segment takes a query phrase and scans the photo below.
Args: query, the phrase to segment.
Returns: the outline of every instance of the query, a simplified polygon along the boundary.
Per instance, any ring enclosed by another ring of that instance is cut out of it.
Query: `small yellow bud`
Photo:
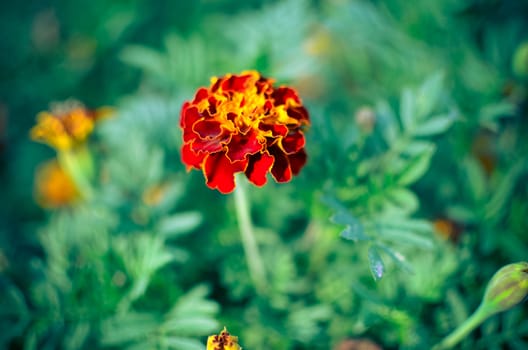
[[[528,262],[519,262],[507,265],[498,270],[493,276],[489,282],[484,295],[482,304],[485,308],[490,310],[490,312],[495,313],[504,311],[513,307],[525,299],[528,294]]]
[[[230,334],[225,327],[224,328],[219,335],[213,335],[208,337],[207,346],[207,350],[242,350],[238,343],[238,337],[230,335]]]

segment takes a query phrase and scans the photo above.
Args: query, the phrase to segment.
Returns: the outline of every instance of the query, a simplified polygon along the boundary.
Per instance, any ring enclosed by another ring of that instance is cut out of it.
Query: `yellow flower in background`
[[[96,122],[102,118],[108,116],[111,112],[111,108],[104,108],[96,110],[88,110],[82,103],[75,101],[68,101],[51,106],[51,111],[46,111],[42,112],[37,115],[37,125],[32,128],[30,134],[32,139],[36,141],[45,143],[59,151],[71,149],[77,145],[82,144],[93,131]]]
[[[35,181],[35,196],[38,204],[45,208],[57,208],[70,205],[80,198],[80,194],[75,184],[70,177],[60,166],[57,160],[53,160],[45,163],[38,168]]]
[[[207,350],[242,350],[238,343],[238,337],[230,335],[230,334],[225,327],[224,328],[219,335],[213,335],[208,337],[207,346]]]

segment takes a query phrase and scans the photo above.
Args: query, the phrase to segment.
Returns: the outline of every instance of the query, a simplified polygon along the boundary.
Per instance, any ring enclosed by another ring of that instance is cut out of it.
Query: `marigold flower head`
[[[53,160],[45,163],[38,168],[35,181],[35,195],[37,203],[45,208],[56,208],[70,205],[80,198],[80,194],[75,184],[68,174],[62,169],[57,160]]]
[[[30,135],[33,140],[45,143],[58,150],[68,150],[79,144],[83,143],[92,132],[94,128],[96,121],[110,114],[110,108],[104,108],[97,110],[88,110],[80,103],[76,101],[67,101],[65,102],[56,104],[52,106],[51,111],[46,111],[42,112],[37,115],[37,124],[31,130]]]
[[[243,172],[252,183],[262,187],[267,181],[266,176],[269,171],[276,182],[287,182],[300,171],[306,162],[307,157],[304,149],[305,139],[302,128],[310,124],[308,114],[295,90],[285,86],[273,87],[273,80],[265,78],[255,71],[247,71],[237,75],[229,74],[219,78],[213,76],[210,87],[198,89],[193,100],[185,102],[182,108],[180,125],[183,130],[182,160],[189,170],[193,168],[203,171],[208,187],[218,190],[222,193],[229,193],[235,189],[234,173]]]
[[[207,350],[242,350],[238,343],[238,337],[230,335],[230,334],[225,327],[224,328],[219,335],[213,335],[208,337],[207,346]]]

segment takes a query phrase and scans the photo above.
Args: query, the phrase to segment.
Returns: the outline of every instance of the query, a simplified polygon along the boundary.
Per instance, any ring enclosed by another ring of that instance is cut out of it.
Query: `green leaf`
[[[126,343],[143,339],[149,334],[153,332],[158,328],[160,320],[152,314],[142,313],[129,313],[117,316],[116,316],[107,320],[102,323],[101,331],[102,337],[101,342],[106,346],[115,346],[122,345]]]
[[[432,225],[430,221],[421,219],[414,219],[406,218],[399,216],[391,216],[389,217],[385,217],[377,218],[376,221],[378,227],[393,227],[410,231],[424,233],[432,233]]]
[[[363,227],[359,224],[360,225],[348,226],[342,231],[340,235],[343,239],[350,240],[354,242],[370,240],[370,237],[365,234]]]
[[[489,104],[481,108],[479,115],[479,121],[481,125],[486,127],[494,131],[498,131],[498,119],[505,116],[511,116],[515,115],[516,107],[513,103],[506,101],[501,101],[501,102]]]
[[[387,246],[383,244],[377,244],[376,246],[380,249],[395,262],[396,266],[409,273],[414,273],[414,270],[411,264],[407,261],[405,256],[399,252],[390,247]]]
[[[432,149],[424,152],[410,161],[410,163],[406,169],[401,173],[397,181],[398,184],[404,186],[409,185],[415,182],[423,176],[428,169],[430,164],[431,159],[434,151],[434,146]]]
[[[341,211],[335,214],[330,218],[331,222],[338,224],[350,226],[355,226],[360,225],[360,223],[358,219],[354,216],[345,211]]]
[[[401,96],[400,103],[400,116],[402,123],[403,129],[408,132],[412,131],[414,129],[415,121],[414,108],[415,110],[415,97],[411,89],[404,89]]]
[[[463,161],[462,165],[465,175],[465,183],[469,191],[468,191],[471,196],[474,202],[478,202],[482,200],[486,197],[488,192],[487,187],[487,183],[485,174],[482,168],[475,158],[467,158]]]
[[[181,337],[177,337],[169,336],[170,337],[165,337],[161,339],[161,344],[165,346],[165,347],[169,349],[180,350],[205,350],[205,346],[199,341],[195,339]]]
[[[206,299],[206,297],[209,292],[209,288],[203,284],[195,287],[179,298],[177,302],[169,312],[170,317],[182,317],[188,315],[205,314],[209,314],[211,315],[217,313],[219,308],[215,302]]]
[[[444,73],[438,72],[429,77],[422,85],[418,90],[416,94],[415,109],[416,117],[415,115],[416,120],[422,120],[428,116],[433,111],[441,96],[443,88]]]
[[[401,210],[406,213],[412,213],[416,211],[419,207],[419,201],[416,195],[411,191],[406,188],[400,187],[398,188],[392,188],[387,190],[386,193],[387,198],[391,201]]]
[[[402,151],[402,153],[411,157],[415,157],[422,154],[426,152],[431,152],[429,151],[434,150],[435,145],[431,141],[420,140],[416,139],[418,140],[412,140],[411,142],[407,143],[405,147]]]
[[[120,54],[120,59],[127,64],[137,67],[157,76],[163,77],[167,70],[167,60],[163,54],[150,48],[138,45],[128,45]]]
[[[370,238],[365,234],[363,226],[357,218],[350,214],[346,212],[342,211],[337,213],[330,218],[331,221],[337,224],[346,225],[347,227],[342,231],[340,235],[342,238],[356,242],[360,241],[369,240]]]
[[[397,243],[410,245],[415,246],[419,248],[426,249],[432,249],[434,246],[432,241],[430,237],[425,237],[422,235],[412,231],[403,228],[395,227],[386,227],[379,227],[378,233],[380,237]]]
[[[163,236],[169,238],[174,238],[190,232],[198,226],[203,220],[202,214],[196,211],[190,212],[180,213],[165,217],[160,221],[157,227],[157,231]]]
[[[205,334],[210,333],[217,329],[219,325],[217,321],[209,317],[199,316],[192,316],[188,315],[184,318],[174,318],[166,320],[162,325],[162,329],[167,333],[178,335],[192,336]]]
[[[398,139],[399,131],[399,126],[394,112],[390,106],[386,101],[379,101],[376,106],[376,113],[377,119],[381,127],[381,131],[384,138],[386,142],[390,145],[394,143]]]
[[[385,266],[381,257],[379,254],[378,250],[375,246],[371,246],[368,250],[368,258],[370,270],[373,277],[375,281],[379,281],[382,278],[385,271]]]
[[[426,121],[417,126],[413,131],[413,135],[418,136],[430,136],[440,134],[446,131],[454,122],[454,118],[449,114],[445,115],[440,115],[432,117]]]

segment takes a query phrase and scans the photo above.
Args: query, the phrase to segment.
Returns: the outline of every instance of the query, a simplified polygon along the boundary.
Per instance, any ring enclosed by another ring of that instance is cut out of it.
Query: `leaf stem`
[[[247,198],[245,189],[246,185],[245,179],[241,177],[237,177],[237,186],[234,192],[235,205],[239,229],[249,271],[254,286],[258,293],[264,293],[266,286],[266,279],[264,266],[260,255],[255,237],[250,214],[250,206]]]

